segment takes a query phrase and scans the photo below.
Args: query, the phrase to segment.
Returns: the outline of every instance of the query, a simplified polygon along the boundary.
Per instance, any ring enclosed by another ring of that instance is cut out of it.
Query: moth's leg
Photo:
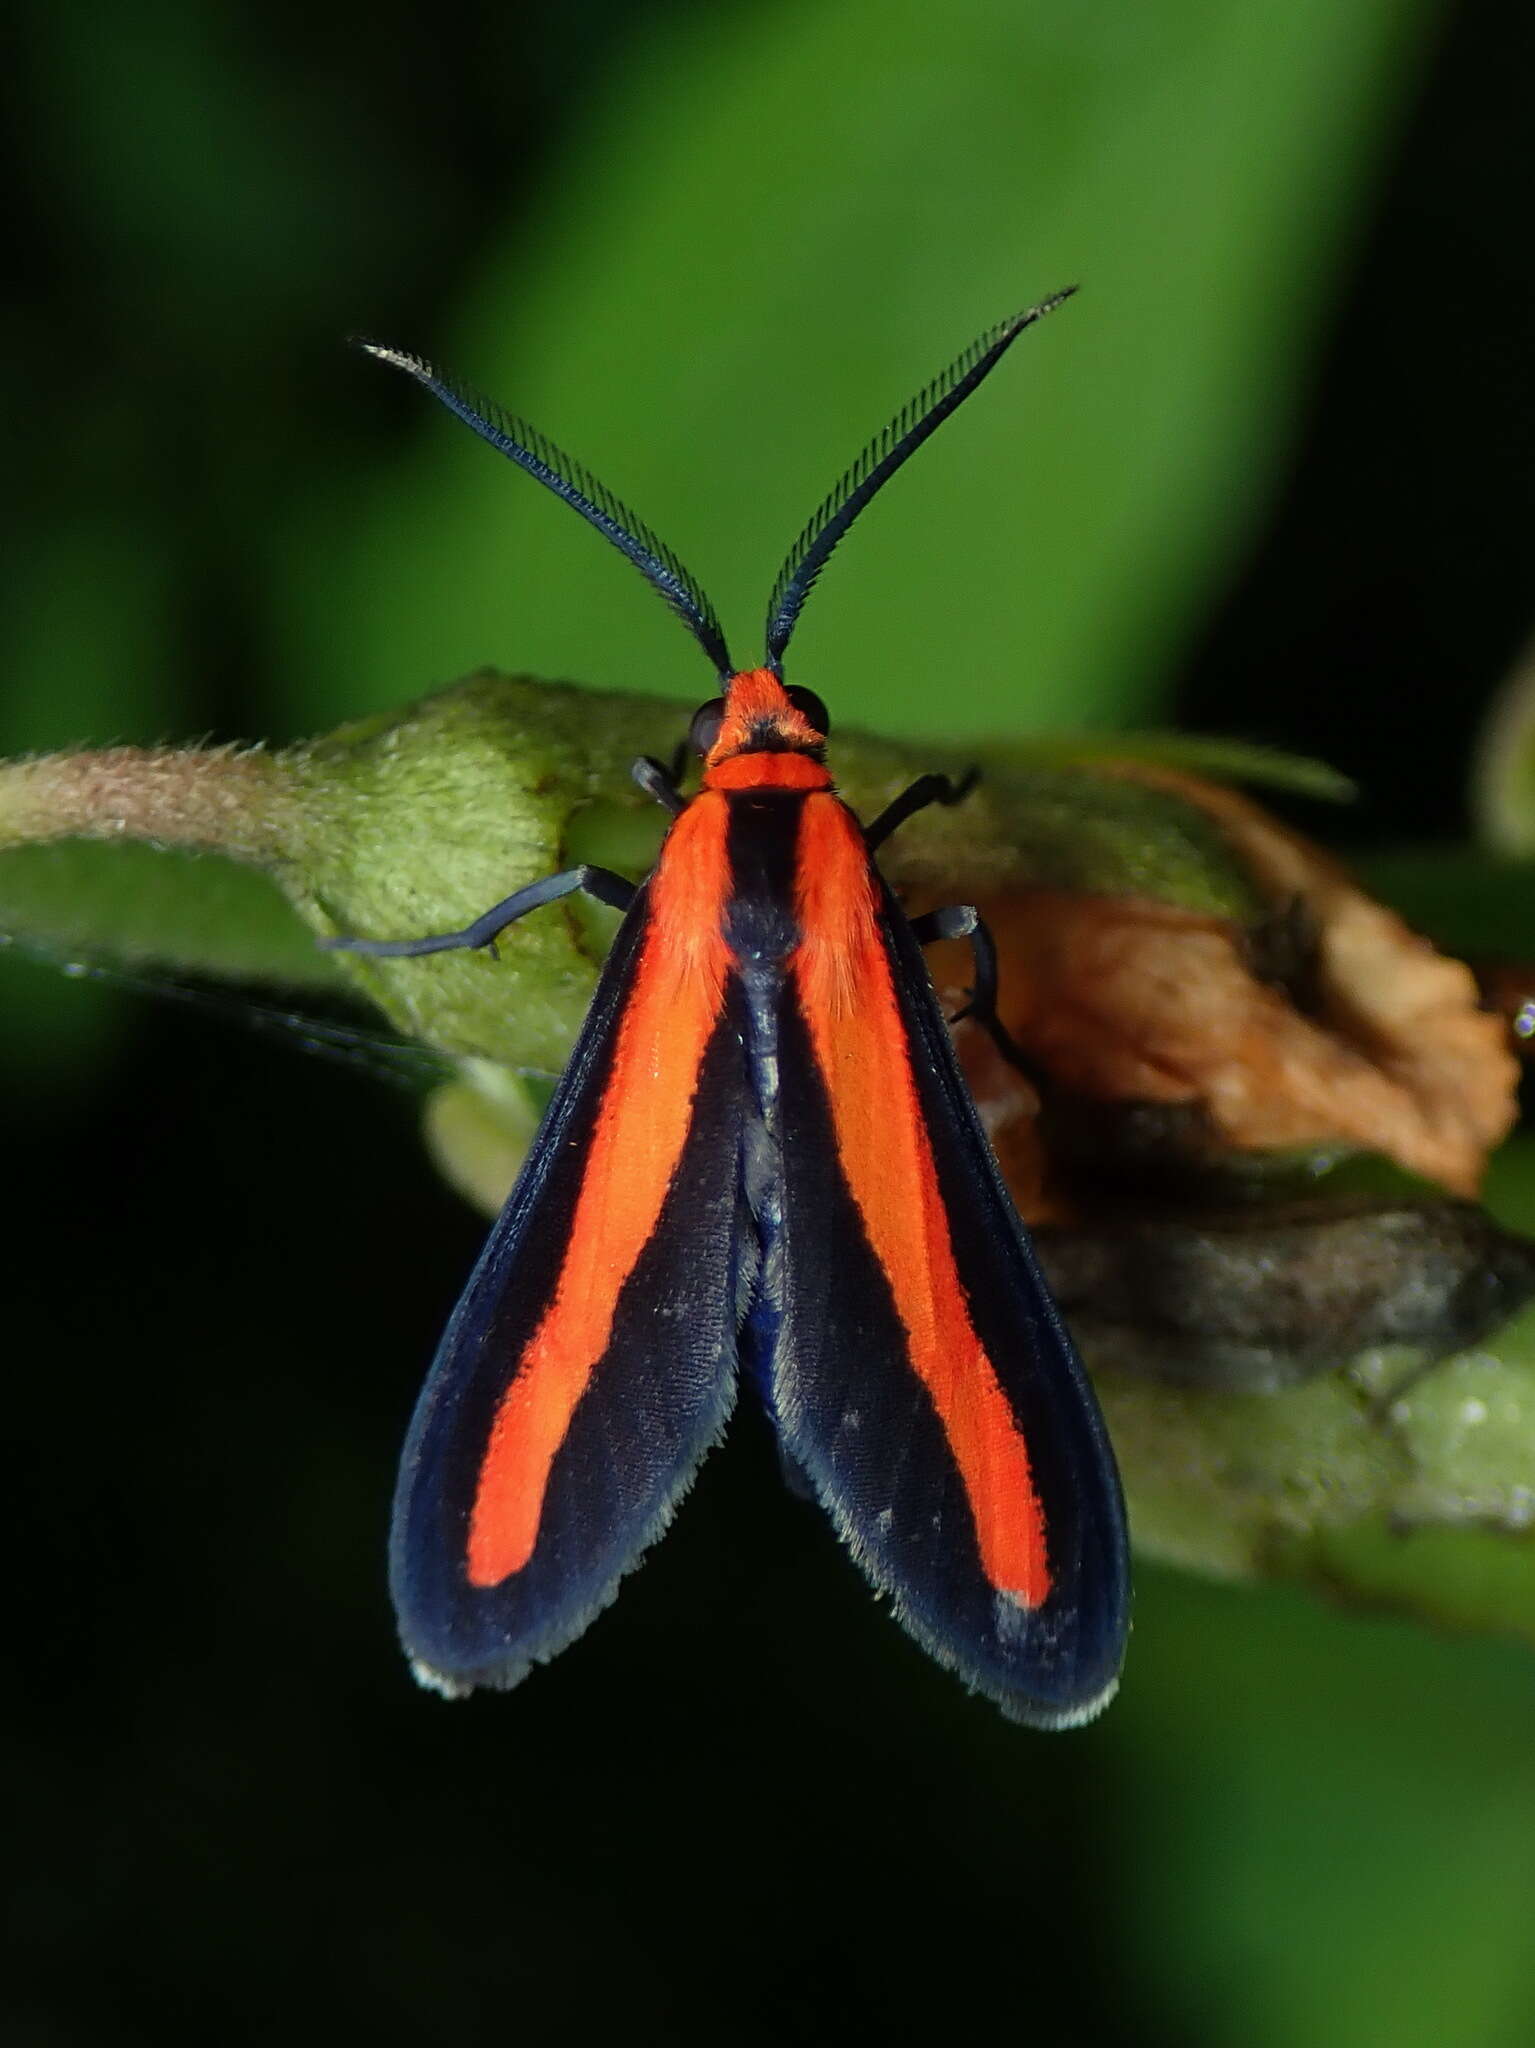
[[[885,808],[864,830],[865,843],[871,852],[913,815],[934,804],[948,807],[959,803],[974,790],[980,778],[980,770],[972,766],[957,782],[945,774],[933,773],[921,776]]]
[[[353,952],[372,957],[410,957],[460,949],[490,948],[493,953],[497,934],[530,911],[574,893],[584,893],[622,912],[630,908],[637,886],[607,869],[584,864],[528,885],[501,901],[460,931],[407,940],[380,940],[338,935],[316,941],[321,949]]]
[[[670,767],[665,766],[653,757],[641,757],[632,764],[632,777],[641,790],[665,807],[675,817],[685,808],[686,802],[679,787],[686,764],[686,743],[675,751]]]
[[[970,1018],[985,1029],[1004,1058],[1024,1072],[1030,1072],[1029,1062],[997,1015],[998,963],[995,942],[987,925],[972,905],[942,907],[911,920],[911,930],[921,946],[943,939],[969,939],[972,951],[974,982],[965,1005],[948,1020],[951,1025]]]

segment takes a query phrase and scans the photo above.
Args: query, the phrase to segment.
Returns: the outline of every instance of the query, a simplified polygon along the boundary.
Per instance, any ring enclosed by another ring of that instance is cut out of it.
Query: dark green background
[[[968,2],[951,19],[891,4],[372,8],[365,25],[311,7],[162,4],[121,10],[27,5],[8,74],[5,522],[0,571],[0,736],[9,750],[114,738],[291,736],[407,695],[479,661],[699,695],[707,674],[649,597],[578,525],[337,340],[357,328],[439,351],[589,459],[674,542],[717,595],[743,658],[782,547],[859,440],[975,329],[1076,275],[1085,287],[891,494],[818,592],[795,652],[836,710],[907,732],[1174,720],[1320,752],[1367,785],[1356,812],[1307,822],[1362,846],[1459,834],[1470,737],[1526,634],[1535,437],[1528,14],[1519,5]],[[5,2038],[35,2044],[346,2037],[802,2041],[1000,2036],[1036,2043],[1523,2044],[1535,1995],[1535,1664],[1526,1652],[1146,1570],[1123,1698],[1092,1731],[1054,1739],[1014,1731],[925,1663],[872,1605],[814,1517],[781,1492],[761,1426],[745,1412],[669,1539],[587,1640],[517,1695],[451,1708],[410,1688],[394,1648],[381,1571],[391,1467],[417,1380],[480,1232],[420,1160],[413,1099],[180,1007],[154,1009],[18,968],[3,979],[13,1560],[4,1766],[15,1951],[0,1979]]]

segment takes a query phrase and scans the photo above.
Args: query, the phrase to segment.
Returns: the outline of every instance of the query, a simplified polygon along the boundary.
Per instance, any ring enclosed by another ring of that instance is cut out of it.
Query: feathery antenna
[[[805,601],[830,556],[856,518],[886,482],[981,383],[1019,334],[1064,302],[1077,289],[1074,285],[988,330],[907,403],[858,456],[800,534],[781,569],[769,602],[766,647],[768,663],[777,671]]]
[[[583,465],[571,459],[536,429],[442,373],[422,358],[364,339],[356,344],[379,361],[405,372],[479,435],[583,516],[633,563],[698,641],[722,679],[733,673],[725,637],[712,603],[676,555]]]

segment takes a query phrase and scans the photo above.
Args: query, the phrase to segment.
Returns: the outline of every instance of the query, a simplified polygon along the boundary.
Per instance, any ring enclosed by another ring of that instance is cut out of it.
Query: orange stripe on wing
[[[860,831],[840,800],[813,795],[805,800],[799,844],[798,902],[802,939],[793,963],[797,985],[831,1108],[840,1163],[906,1332],[911,1365],[927,1387],[961,1475],[972,1511],[983,1568],[992,1586],[1033,1608],[1042,1604],[1051,1589],[1043,1513],[1033,1484],[1028,1451],[991,1362],[974,1330],[959,1274],[884,943],[876,918],[877,894]]]
[[[494,1586],[523,1567],[534,1551],[551,1467],[594,1368],[608,1347],[619,1293],[655,1229],[686,1138],[700,1064],[719,1015],[728,960],[723,927],[730,882],[726,844],[728,810],[725,798],[704,794],[673,825],[649,889],[650,923],[628,999],[571,1221],[567,1251],[552,1302],[526,1348],[494,1419],[479,1477],[468,1537],[467,1570],[471,1585]]]

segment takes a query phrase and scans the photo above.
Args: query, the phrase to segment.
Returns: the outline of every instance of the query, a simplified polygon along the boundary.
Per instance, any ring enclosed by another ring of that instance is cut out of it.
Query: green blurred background
[[[339,338],[363,330],[439,355],[588,459],[696,568],[748,660],[773,572],[795,529],[861,441],[976,330],[1068,280],[1083,284],[860,529],[805,615],[795,669],[845,717],[912,734],[1179,722],[1321,753],[1366,785],[1353,813],[1304,821],[1358,847],[1457,837],[1470,736],[1526,635],[1535,435],[1529,12],[1515,0],[958,0],[942,13],[896,0],[372,8],[365,24],[309,6],[26,4],[7,69],[6,542],[0,553],[0,742],[6,750],[190,736],[292,738],[487,663],[698,699],[709,679],[685,637],[592,535]],[[1147,1570],[1123,1697],[1097,1727],[1069,1738],[1022,1734],[932,1670],[875,1609],[815,1518],[783,1495],[761,1427],[745,1414],[666,1543],[587,1640],[515,1696],[451,1708],[410,1688],[393,1646],[381,1561],[393,1459],[419,1376],[481,1230],[421,1161],[412,1099],[185,1008],[154,1009],[8,961],[3,1002],[15,1539],[5,1744],[14,1952],[0,1981],[5,2039],[40,2044],[353,2035],[477,2040],[536,2027],[643,2042],[1010,2037],[1041,2043],[1526,2044],[1535,2007],[1535,1660],[1528,1652]]]

